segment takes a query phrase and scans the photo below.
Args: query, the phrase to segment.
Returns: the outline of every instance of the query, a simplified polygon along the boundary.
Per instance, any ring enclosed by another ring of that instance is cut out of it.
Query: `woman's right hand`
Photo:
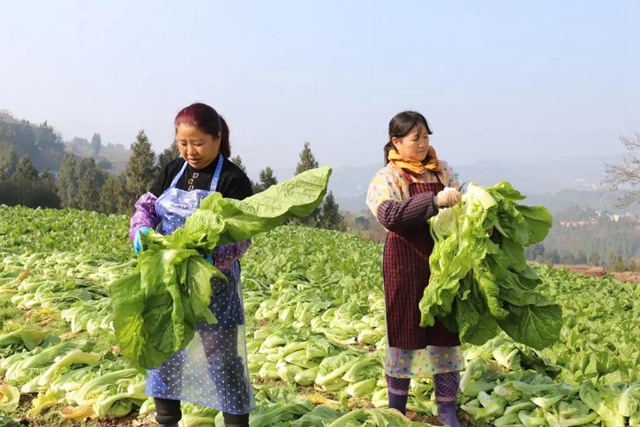
[[[442,191],[437,194],[434,201],[438,208],[448,208],[452,207],[456,205],[461,201],[462,193],[458,190],[454,188],[448,187]]]

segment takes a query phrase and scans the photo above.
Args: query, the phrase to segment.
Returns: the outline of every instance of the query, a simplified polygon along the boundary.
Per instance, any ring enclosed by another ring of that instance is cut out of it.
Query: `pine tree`
[[[125,189],[122,180],[117,177],[109,175],[106,180],[105,184],[102,188],[99,207],[100,211],[108,214],[125,213],[126,210],[121,212],[120,209],[121,201],[125,193]]]
[[[272,168],[267,166],[266,168],[260,171],[259,178],[260,185],[263,191],[274,185],[278,183],[277,179],[274,175]]]
[[[157,169],[155,163],[155,155],[148,138],[142,129],[138,134],[136,140],[131,146],[131,154],[125,172],[127,179],[126,188],[129,203],[133,207],[135,200],[143,194],[148,192],[156,177]]]
[[[49,184],[52,184],[53,182],[53,177],[51,174],[49,167],[47,166],[44,171],[41,177],[42,182]]]
[[[278,182],[276,178],[273,174],[273,171],[271,167],[267,167],[259,172],[259,182],[252,182],[253,193],[256,194],[260,192],[264,191],[272,186],[277,184]]]
[[[246,174],[248,175],[247,169],[245,165],[244,165],[240,156],[239,155],[235,155],[237,156],[231,158],[230,161],[236,165],[238,167]]]
[[[296,168],[295,175],[297,175],[305,171],[319,167],[319,164],[315,158],[311,150],[309,142],[305,142],[304,147],[300,155],[300,159],[298,163]]]
[[[28,155],[26,155],[20,159],[16,167],[16,170],[12,177],[12,179],[16,181],[29,182],[37,182],[39,179],[39,174],[37,170],[31,161]]]
[[[0,151],[0,170],[4,175],[4,179],[9,179],[15,171],[17,164],[19,160],[14,148],[10,148]]]
[[[44,187],[53,193],[56,194],[55,180],[49,169],[49,167],[46,167],[40,179],[41,182]]]
[[[341,231],[346,231],[346,224],[333,195],[330,191],[323,201],[318,218],[319,226],[322,228]]]
[[[77,163],[74,154],[66,153],[63,159],[59,176],[56,182],[57,193],[61,201],[61,206],[67,208],[76,207],[76,200],[78,184]]]
[[[173,143],[170,147],[166,148],[158,157],[158,167],[160,171],[168,164],[172,161],[180,156],[179,151],[177,147],[177,144]]]
[[[130,201],[133,199],[135,200],[135,197],[132,198],[126,187],[127,181],[126,173],[123,172],[116,178],[120,185],[120,190],[119,192],[120,196],[117,200],[117,212],[121,214],[131,214],[135,211],[134,202]]]
[[[231,158],[230,161],[240,168],[248,177],[248,172],[246,167],[243,163],[241,158],[239,155],[235,155],[237,156]],[[258,193],[264,190],[261,185],[257,182],[255,182],[250,179],[252,190],[254,194]]]
[[[264,189],[260,183],[259,182],[255,182],[250,180],[251,182],[252,191],[254,195],[264,191]]]
[[[94,158],[88,157],[83,159],[78,165],[78,170],[77,174],[79,178],[77,201],[77,206],[79,209],[97,211],[100,205],[100,185],[97,167]]]
[[[305,142],[304,147],[300,154],[300,159],[296,167],[295,176],[305,171],[319,167],[319,164],[312,153],[309,142]],[[319,223],[319,218],[321,210],[319,206],[308,216],[299,220],[297,219],[292,220],[290,223],[295,224],[301,224],[316,227]]]
[[[102,147],[101,138],[100,134],[98,133],[94,133],[94,134],[91,141],[91,146],[93,153],[91,154],[95,157],[97,157]]]

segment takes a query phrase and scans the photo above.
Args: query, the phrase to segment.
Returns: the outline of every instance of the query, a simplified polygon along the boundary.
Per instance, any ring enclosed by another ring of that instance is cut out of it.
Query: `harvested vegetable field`
[[[123,361],[113,333],[109,283],[133,270],[137,262],[127,238],[128,218],[73,210],[50,210],[0,206],[0,376],[0,426],[25,425],[152,425],[153,405],[144,393],[144,376]],[[251,417],[251,426],[292,426],[427,425],[435,420],[435,400],[431,381],[411,381],[407,419],[387,410],[384,374],[385,327],[381,269],[382,246],[348,234],[285,225],[256,238],[242,265],[249,362],[258,409]],[[619,426],[640,424],[640,348],[637,337],[640,326],[640,293],[635,283],[617,281],[611,277],[589,277],[543,266],[534,266],[543,281],[537,290],[562,307],[563,319],[560,342],[540,351],[515,343],[504,334],[480,346],[464,345],[466,368],[462,375],[459,416],[465,425],[530,426]],[[185,403],[183,426],[216,425],[216,411]]]

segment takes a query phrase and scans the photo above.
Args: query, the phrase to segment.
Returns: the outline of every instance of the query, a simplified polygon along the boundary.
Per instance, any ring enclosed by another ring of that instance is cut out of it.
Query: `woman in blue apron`
[[[238,260],[247,250],[252,242],[247,241],[218,247],[210,254],[202,254],[226,275],[226,279],[214,278],[211,282],[213,293],[210,308],[218,320],[218,324],[210,325],[202,322],[196,326],[195,337],[185,350],[178,352],[156,369],[148,371],[149,376],[146,383],[146,394],[155,399],[157,423],[161,426],[177,426],[182,416],[179,402],[188,401],[223,411],[225,427],[249,427],[249,414],[255,407],[247,363],[245,320]],[[140,197],[136,203],[136,212],[131,219],[130,236],[137,254],[141,249],[140,234],[149,232],[151,228],[162,234],[169,234],[184,225],[185,221],[199,206],[200,201],[212,192],[218,191],[226,198],[243,199],[252,195],[251,182],[244,172],[230,161],[229,130],[223,118],[210,106],[203,104],[194,104],[180,111],[175,119],[176,141],[181,157],[170,162],[161,172],[149,192]]]

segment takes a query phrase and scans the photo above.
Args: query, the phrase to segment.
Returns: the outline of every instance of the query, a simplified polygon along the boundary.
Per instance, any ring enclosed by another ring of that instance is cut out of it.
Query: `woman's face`
[[[180,124],[176,130],[176,144],[181,155],[194,169],[201,169],[206,167],[216,158],[219,153],[220,143],[220,133],[215,138],[211,135],[205,133],[196,127],[188,124]]]
[[[399,154],[406,159],[416,160],[422,162],[426,159],[429,147],[429,135],[424,126],[416,126],[406,135],[399,139],[395,137],[392,138],[392,143]]]

